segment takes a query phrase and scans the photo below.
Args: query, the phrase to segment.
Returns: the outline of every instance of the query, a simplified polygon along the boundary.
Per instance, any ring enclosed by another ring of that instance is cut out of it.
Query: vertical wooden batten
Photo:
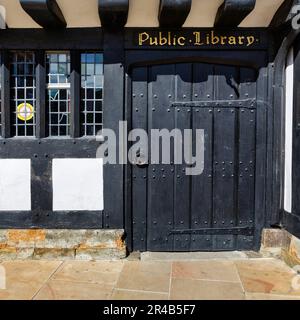
[[[30,15],[33,20],[46,29],[55,28],[66,28],[66,22],[62,12],[60,8],[55,0],[20,0],[20,3],[23,9]]]
[[[2,50],[1,55],[1,117],[2,127],[1,125],[2,133],[2,137],[5,138],[9,138],[11,133],[10,112],[10,79],[9,56],[9,52],[6,50]]]
[[[244,19],[247,16],[251,13],[255,6],[256,0],[225,0],[223,4],[220,6],[216,15],[214,27],[237,27]]]
[[[46,135],[46,81],[45,58],[45,52],[42,50],[37,50],[36,53],[36,128],[37,138],[44,138]]]
[[[129,9],[129,0],[113,0],[115,1],[107,0],[98,0],[98,8],[101,25],[106,28],[120,28],[124,27],[127,22]]]
[[[71,126],[70,130],[70,134],[72,138],[76,138],[80,136],[80,52],[76,50],[72,50],[71,53],[71,95],[70,120]]]
[[[192,0],[179,0],[175,1],[171,0],[161,0],[160,2],[159,13],[159,19],[160,27],[182,27],[182,26],[185,22],[190,12],[192,3]]]

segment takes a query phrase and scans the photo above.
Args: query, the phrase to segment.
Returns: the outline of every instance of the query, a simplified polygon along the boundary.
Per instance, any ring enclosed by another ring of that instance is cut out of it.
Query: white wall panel
[[[271,23],[272,19],[276,12],[284,1],[285,0],[256,0],[256,4],[254,10],[244,19],[240,25],[240,27],[267,27]]]
[[[67,23],[67,27],[71,28],[76,27],[100,27],[100,20],[98,12],[98,0],[57,0],[57,4],[58,4],[65,18]]]
[[[103,210],[103,159],[54,159],[52,164],[53,184],[53,211],[92,211]]]
[[[192,0],[192,6],[191,11],[184,25],[184,27],[213,27],[217,11],[219,7],[223,2],[223,0],[210,0],[206,1]]]
[[[288,212],[292,212],[292,161],[293,137],[293,121],[294,83],[294,53],[292,48],[289,53],[287,61],[286,74],[286,99],[285,122],[285,168],[284,191],[284,209]]]
[[[6,21],[9,28],[41,28],[23,9],[19,1],[20,0],[0,0],[0,5],[5,7],[6,15]]]
[[[0,159],[0,211],[31,211],[31,161],[28,159]]]
[[[158,27],[159,25],[158,17],[159,5],[160,0],[129,0],[129,12],[128,19],[126,27]]]

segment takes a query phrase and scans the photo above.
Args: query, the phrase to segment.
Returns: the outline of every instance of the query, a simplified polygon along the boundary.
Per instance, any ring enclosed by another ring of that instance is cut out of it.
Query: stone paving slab
[[[232,251],[234,252],[179,252],[175,253],[155,252],[147,252],[141,253],[141,261],[161,261],[165,260],[169,261],[190,260],[197,260],[226,259],[230,260],[237,259],[247,259],[249,255],[245,252]]]
[[[173,279],[171,287],[170,298],[172,300],[245,300],[245,295],[241,283],[221,281],[198,280],[186,279]]]
[[[266,260],[245,261],[239,261],[235,263],[237,267],[243,285],[246,292],[253,293],[257,293],[270,294],[300,296],[300,281],[298,278],[297,273],[283,262],[275,259],[270,260]],[[295,279],[298,279],[296,282]]]
[[[240,282],[239,276],[234,262],[228,261],[211,261],[207,260],[205,261],[187,261],[173,262],[172,273],[172,278],[177,279],[183,279],[206,280],[222,281],[235,282]]]
[[[0,263],[0,270],[6,270],[6,290],[0,289],[0,300],[65,300],[72,299],[87,300],[91,299],[102,300],[108,299],[119,300],[166,300],[170,299],[199,300],[295,300],[300,299],[300,281],[295,271],[287,266],[284,262],[273,258],[266,259],[246,258],[242,259],[240,255],[232,254],[235,258],[187,260],[179,259],[175,261],[171,259],[151,260],[90,261],[8,261]]]

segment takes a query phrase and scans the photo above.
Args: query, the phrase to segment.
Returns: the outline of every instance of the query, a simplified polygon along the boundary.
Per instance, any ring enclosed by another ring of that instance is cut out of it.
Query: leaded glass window
[[[36,133],[36,118],[35,114],[36,106],[36,90],[35,67],[35,54],[30,51],[17,51],[15,52],[11,52],[10,57],[11,87],[11,100],[12,122],[12,136],[19,137],[33,137]]]
[[[102,129],[103,117],[102,113],[103,93],[103,54],[96,52],[90,52],[81,54],[81,128],[83,136],[93,136],[97,135],[97,132]]]
[[[47,81],[47,100],[48,110],[47,114],[48,118],[48,133],[50,137],[61,136],[69,136],[70,132],[70,52],[47,52],[46,55]]]

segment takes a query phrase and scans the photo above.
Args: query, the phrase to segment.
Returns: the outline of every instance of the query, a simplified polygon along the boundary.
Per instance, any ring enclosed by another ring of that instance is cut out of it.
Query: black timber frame
[[[129,105],[130,88],[128,74],[125,67],[131,64],[141,63],[145,60],[144,54],[148,53],[149,61],[159,60],[159,50],[155,49],[132,51],[135,49],[128,44],[132,39],[132,29],[122,29],[118,31],[110,28],[89,28],[85,29],[68,29],[54,30],[32,29],[7,29],[1,31],[0,49],[2,53],[1,71],[2,77],[2,136],[0,144],[11,143],[15,139],[9,139],[10,135],[8,123],[10,123],[9,114],[5,105],[10,104],[9,97],[9,73],[8,50],[35,50],[37,59],[36,74],[37,79],[40,83],[37,87],[37,117],[44,118],[43,113],[45,109],[43,105],[45,91],[43,86],[45,75],[45,66],[42,58],[44,50],[71,50],[75,54],[82,50],[101,50],[104,54],[104,103],[103,107],[104,117],[104,127],[113,129],[118,132],[118,125],[120,120],[128,119],[130,124],[130,110],[124,107],[124,101]],[[54,213],[49,211],[42,214],[36,211],[36,217],[31,213],[22,213],[18,212],[0,215],[0,228],[103,228],[126,228],[130,250],[130,226],[131,222],[130,203],[130,168],[122,165],[106,165],[104,172],[104,197],[105,209],[102,215],[101,224],[98,216],[92,213],[90,215],[66,212]],[[278,54],[276,50],[279,45],[272,41],[272,30],[268,28],[270,40],[268,47],[264,49],[268,54],[269,58],[259,75],[263,78],[269,78],[266,87],[261,87],[261,95],[267,94],[268,107],[265,116],[268,122],[267,141],[267,165],[264,171],[265,176],[260,175],[261,183],[266,185],[267,194],[260,194],[261,200],[257,210],[265,210],[265,215],[259,215],[258,227],[264,226],[269,227],[283,219],[279,217],[281,205],[281,193],[282,172],[276,169],[282,167],[281,136],[282,105],[284,97],[284,68],[287,49],[281,49]],[[208,50],[210,59],[215,60],[219,59],[229,61],[235,50]],[[199,57],[204,54],[203,50],[180,48],[182,58],[194,57],[199,54]],[[251,50],[244,49],[234,63],[250,64],[247,56],[251,54]],[[165,60],[178,58],[177,49],[164,48],[164,54]],[[37,130],[36,144],[45,137],[45,124],[40,120],[40,126]],[[282,48],[289,47],[296,37],[295,33],[283,42]],[[132,52],[133,60],[125,60],[125,52]],[[78,76],[74,67],[73,81],[78,81]],[[73,141],[76,141],[77,132],[73,131]],[[258,32],[265,32],[267,29],[254,29]],[[274,64],[274,58],[277,53],[277,57]],[[255,62],[252,67],[257,67]]]
[[[127,21],[129,9],[129,0],[98,0],[98,6],[99,16],[101,21],[101,25],[105,28],[117,29],[120,28],[124,27]]]
[[[276,228],[284,228],[291,232],[295,231],[295,226],[300,224],[295,220],[296,214],[285,212],[284,207],[284,170],[285,156],[284,152],[285,140],[285,73],[287,57],[290,49],[295,43],[300,34],[300,30],[294,30],[291,25],[285,23],[280,27],[273,29],[280,37],[274,44],[273,48],[275,49],[274,56],[274,71],[273,75],[274,79],[273,100],[273,108],[274,110],[272,119],[273,133],[273,153],[272,157],[274,161],[272,164],[272,198],[270,210],[271,213],[269,223]],[[300,231],[298,227],[298,234]]]
[[[296,13],[293,13],[291,10],[293,6],[299,4],[299,0],[285,0],[277,11],[272,20],[270,24],[271,29],[272,28],[281,28],[281,29],[291,24],[291,20]]]
[[[214,25],[216,28],[231,27],[236,27],[243,21],[245,17],[251,13],[255,6],[256,0],[225,0],[223,4],[219,8],[216,16]]]
[[[115,133],[119,133],[119,121],[123,121],[124,117],[124,67],[125,63],[124,40],[124,31],[115,32],[110,30],[104,30],[104,107],[103,105],[104,128],[114,130]],[[105,228],[116,228],[123,229],[124,227],[124,172],[124,165],[118,164],[114,165],[106,164],[104,167],[104,204],[105,208],[103,224]],[[117,158],[120,152],[119,141],[117,141]]]
[[[293,145],[292,168],[292,208],[291,212],[286,212],[288,211],[282,209],[281,216],[282,227],[295,236],[299,238],[300,236],[300,202],[299,198],[300,182],[300,169],[299,164],[300,146],[299,142],[300,117],[299,104],[300,106],[300,52],[299,41],[300,35],[299,31],[296,35],[295,31],[292,31],[289,36],[293,35],[294,41],[293,40],[294,58],[294,77],[293,116]]]
[[[60,8],[55,0],[20,0],[20,3],[23,9],[31,16],[33,20],[46,29],[51,28],[65,28],[67,24]]]
[[[52,188],[50,167],[46,165],[45,158],[51,164],[52,157],[61,158],[67,157],[88,158],[94,157],[96,153],[96,148],[99,143],[90,138],[79,138],[79,105],[80,101],[79,90],[74,90],[75,86],[80,84],[80,52],[95,51],[104,51],[103,36],[102,30],[98,28],[89,28],[85,29],[65,29],[57,30],[29,29],[7,29],[1,31],[1,95],[2,101],[1,108],[2,114],[1,121],[2,135],[0,142],[1,158],[27,158],[32,160],[32,180],[31,184],[32,202],[32,212],[1,212],[0,219],[0,229],[13,228],[23,229],[32,228],[83,229],[98,229],[103,227],[103,212],[52,212]],[[10,130],[11,125],[10,118],[10,79],[9,50],[30,50],[35,52],[36,60],[36,96],[37,106],[36,111],[37,125],[36,138],[12,138]],[[59,139],[46,138],[45,107],[46,78],[45,63],[45,53],[49,50],[69,50],[72,56],[71,75],[71,111],[72,123],[78,124],[71,127],[71,138]],[[40,193],[41,189],[50,191],[41,198]],[[34,178],[41,175],[49,178],[42,180]],[[114,227],[122,228],[123,222],[120,218],[119,225]],[[110,173],[105,172],[106,177],[110,180]],[[114,77],[110,79],[108,74],[109,82],[115,81]],[[113,211],[115,217],[122,211],[117,211],[116,215]],[[104,119],[104,126],[108,126]],[[108,212],[105,220],[109,218]]]
[[[179,0],[175,1],[171,0],[160,0],[159,15],[159,19],[160,27],[165,28],[174,27],[172,28],[180,27],[183,25],[190,12],[191,8],[192,2],[191,0]]]

